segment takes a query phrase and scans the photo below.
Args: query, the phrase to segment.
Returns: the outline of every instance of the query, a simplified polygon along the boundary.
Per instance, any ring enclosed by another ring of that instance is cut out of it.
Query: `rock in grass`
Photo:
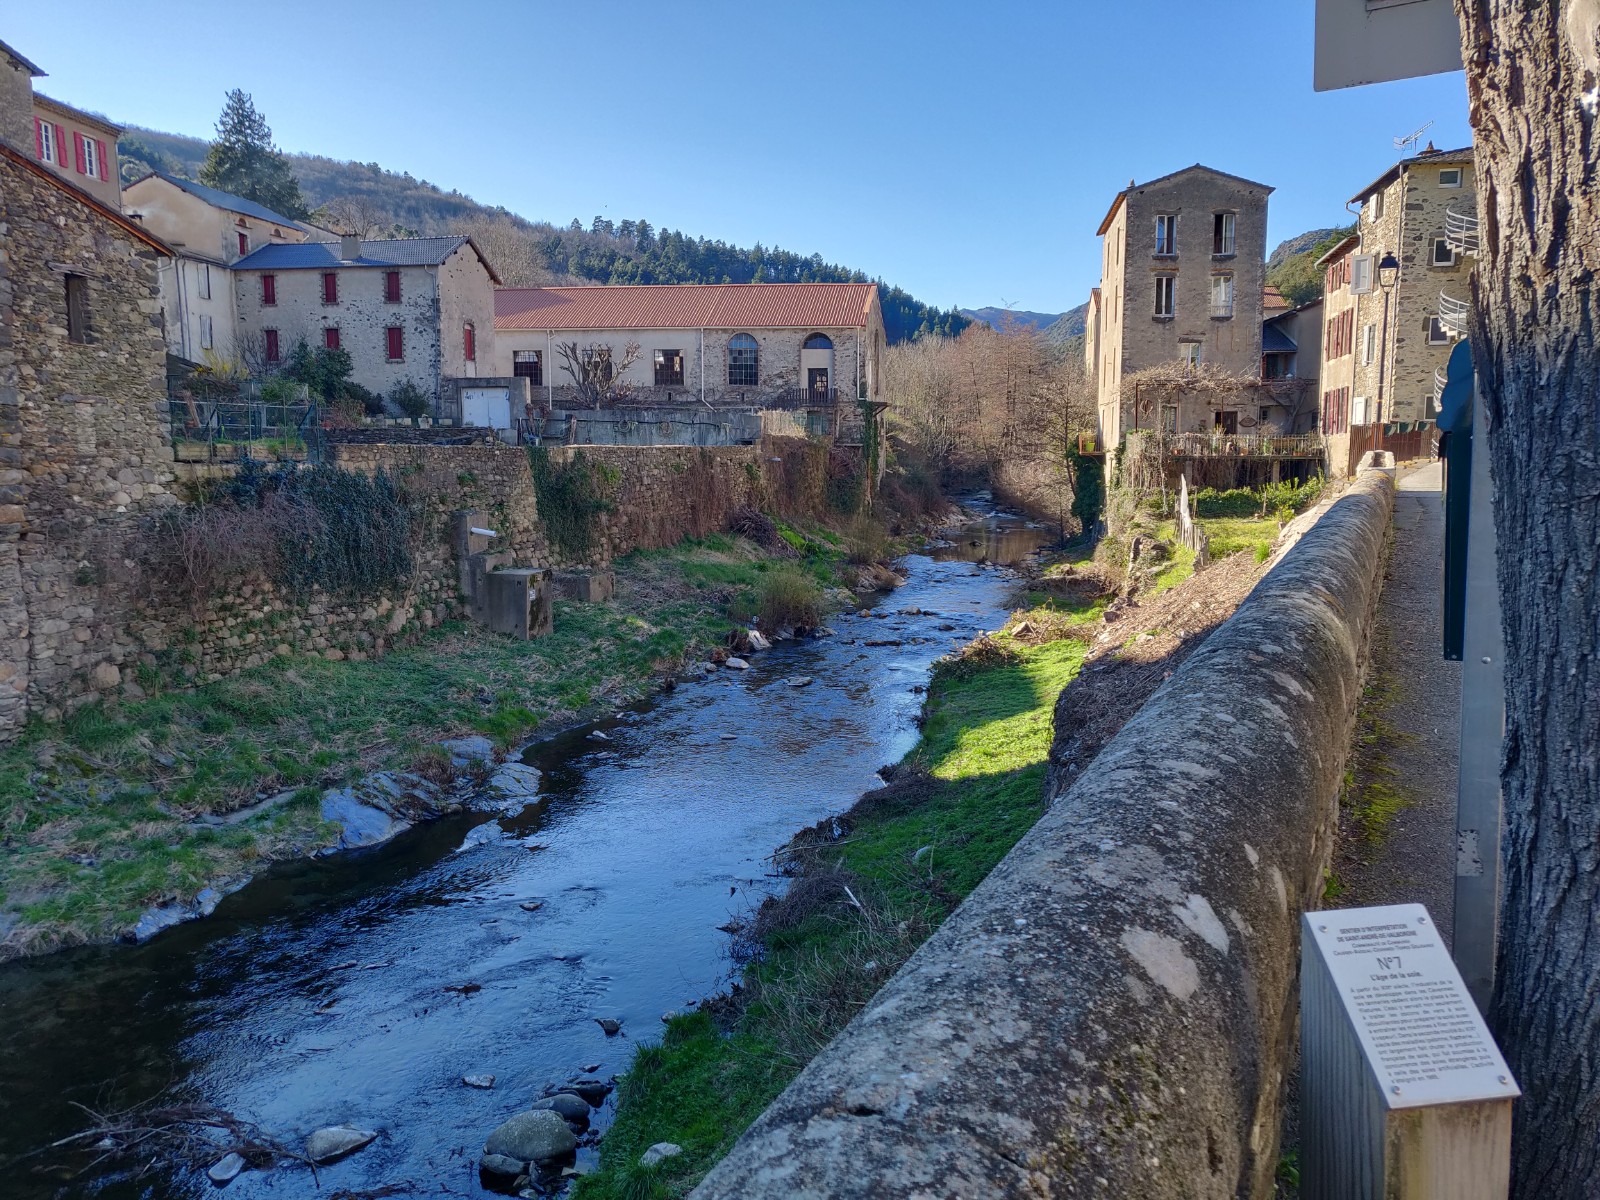
[[[230,1152],[210,1167],[207,1172],[208,1177],[215,1185],[222,1186],[230,1182],[239,1175],[244,1168],[245,1162],[239,1154]]]
[[[321,1128],[310,1135],[306,1144],[306,1157],[317,1164],[329,1162],[361,1149],[372,1142],[377,1136],[375,1132],[345,1125]]]
[[[576,1139],[563,1118],[551,1109],[535,1109],[515,1115],[492,1132],[484,1145],[485,1155],[499,1155],[522,1162],[547,1161],[572,1152],[576,1147]]]
[[[651,1167],[668,1158],[675,1157],[682,1153],[682,1147],[674,1143],[668,1142],[659,1142],[649,1147],[641,1156],[639,1163],[641,1167]]]

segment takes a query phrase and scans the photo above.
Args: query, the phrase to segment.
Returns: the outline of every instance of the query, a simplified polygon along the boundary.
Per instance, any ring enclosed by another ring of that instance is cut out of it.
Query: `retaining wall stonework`
[[[1319,901],[1337,816],[1337,797],[1352,729],[1392,500],[1392,481],[1368,471],[1348,490],[1066,790],[1053,796],[1046,814],[870,1004],[753,1125],[693,1194],[700,1200],[1096,1196],[1167,1200],[1272,1196],[1284,1073],[1296,1027],[1298,918]]]

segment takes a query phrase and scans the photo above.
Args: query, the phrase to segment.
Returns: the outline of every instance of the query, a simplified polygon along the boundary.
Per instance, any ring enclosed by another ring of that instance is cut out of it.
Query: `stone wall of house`
[[[155,252],[146,243],[69,191],[0,153],[0,739],[20,728],[29,710],[76,703],[117,683],[136,649],[127,632],[127,593],[107,583],[103,548],[140,515],[171,501],[172,455],[165,428],[164,356]],[[82,330],[68,327],[68,279],[84,293]]]

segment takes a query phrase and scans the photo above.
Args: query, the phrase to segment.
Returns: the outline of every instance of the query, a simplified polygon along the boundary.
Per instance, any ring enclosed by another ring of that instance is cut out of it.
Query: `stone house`
[[[1360,236],[1350,235],[1328,251],[1316,262],[1324,271],[1321,358],[1321,375],[1319,383],[1318,427],[1326,443],[1329,472],[1335,478],[1344,477],[1349,459],[1351,402],[1356,380],[1355,336],[1358,298],[1352,291],[1352,261],[1361,245]]]
[[[1103,242],[1098,306],[1091,302],[1092,331],[1086,352],[1096,354],[1090,374],[1097,393],[1101,443],[1115,449],[1127,429],[1162,427],[1171,432],[1206,432],[1219,425],[1228,433],[1245,432],[1257,422],[1253,388],[1228,401],[1198,394],[1158,413],[1142,412],[1133,398],[1123,396],[1125,378],[1145,368],[1168,363],[1208,363],[1236,376],[1258,379],[1261,365],[1268,186],[1198,164],[1142,184],[1132,183],[1115,196],[1098,230]]]
[[[496,358],[494,268],[468,236],[365,240],[348,235],[338,241],[264,245],[232,264],[239,341],[255,364],[267,369],[287,358],[297,341],[344,349],[352,356],[354,381],[386,396],[401,382],[412,381],[428,396],[435,412],[451,381],[511,373],[489,369]]]
[[[253,201],[185,179],[151,171],[128,185],[123,194],[123,210],[177,252],[162,273],[161,292],[168,351],[190,362],[200,361],[207,350],[231,356],[236,350],[237,328],[232,265],[263,246],[301,243],[313,236],[308,228]]]
[[[1319,298],[1297,307],[1284,307],[1264,319],[1261,376],[1263,384],[1257,431],[1290,434],[1314,432],[1318,417],[1318,378],[1320,373],[1323,300]]]
[[[1354,349],[1347,424],[1408,429],[1430,421],[1435,413],[1435,373],[1444,367],[1454,343],[1465,336],[1473,256],[1479,246],[1472,147],[1439,152],[1430,145],[1421,153],[1398,162],[1349,201],[1361,205],[1358,224],[1359,246],[1349,253],[1345,274],[1352,305],[1336,314],[1330,304],[1325,314],[1325,325],[1337,318],[1345,324],[1326,332]],[[1386,254],[1393,254],[1399,262],[1399,276],[1391,289],[1384,289],[1378,266]]]
[[[32,145],[0,141],[0,741],[16,733],[31,709],[47,717],[120,683],[137,650],[126,630],[127,599],[113,577],[119,558],[105,552],[141,511],[170,502],[171,452],[165,412],[165,362],[158,280],[161,261],[173,252],[140,225],[37,158]],[[27,131],[31,105],[17,121],[18,88],[0,94],[0,129]]]
[[[563,358],[561,345],[576,346],[580,356],[604,348],[620,363],[629,344],[638,344],[638,357],[619,377],[629,390],[628,403],[666,407],[685,404],[764,409],[826,407],[857,400],[882,401],[881,365],[885,334],[876,284],[849,283],[752,283],[520,288],[500,289],[495,295],[498,372],[530,379],[537,402],[550,409],[577,407],[572,367]]]

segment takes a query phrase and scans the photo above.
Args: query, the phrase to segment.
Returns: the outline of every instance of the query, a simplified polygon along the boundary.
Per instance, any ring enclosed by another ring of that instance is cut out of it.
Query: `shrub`
[[[416,419],[426,415],[430,406],[429,398],[414,381],[407,379],[394,386],[389,393],[389,400],[407,417]]]
[[[1224,491],[1207,487],[1193,493],[1196,515],[1203,518],[1245,518],[1277,513],[1286,508],[1293,513],[1310,505],[1319,497],[1324,484],[1322,476],[1317,476],[1302,483],[1291,481],[1270,484],[1258,489],[1238,488]]]
[[[728,526],[730,531],[746,538],[763,549],[772,550],[784,544],[772,519],[752,506],[744,505],[733,510],[729,515]]]
[[[760,615],[762,625],[770,630],[783,626],[814,627],[820,623],[822,603],[820,587],[812,577],[795,566],[785,565],[771,571],[762,582],[760,588]]]
[[[884,527],[865,513],[860,513],[852,520],[845,538],[847,560],[854,564],[862,565],[879,562],[888,555],[888,536]]]
[[[385,403],[382,395],[352,381],[346,381],[343,385],[344,394],[359,405],[364,413],[370,417],[381,416],[385,411]]]
[[[580,558],[588,553],[593,543],[596,517],[611,508],[602,491],[604,477],[582,452],[576,452],[569,461],[558,464],[552,461],[547,447],[531,446],[528,450],[530,469],[535,489],[539,515],[552,548],[570,559]]]

